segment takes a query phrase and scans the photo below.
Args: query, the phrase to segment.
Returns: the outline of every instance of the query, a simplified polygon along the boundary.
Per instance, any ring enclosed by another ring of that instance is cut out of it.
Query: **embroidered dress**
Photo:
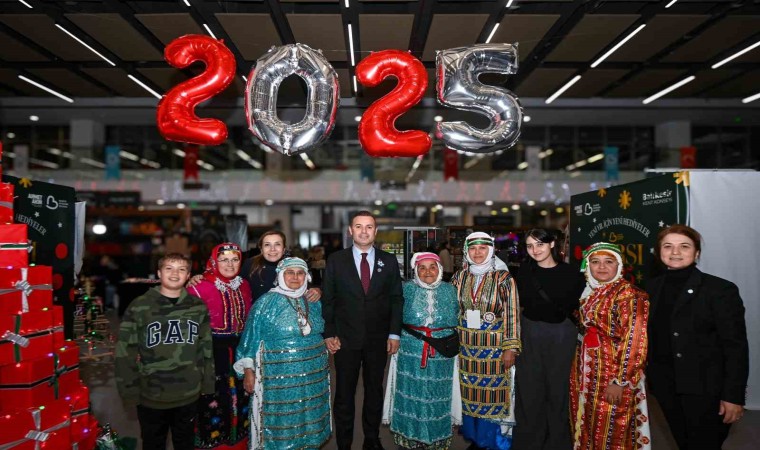
[[[616,281],[593,289],[587,297],[581,300],[580,309],[581,322],[585,327],[582,342],[578,345],[571,373],[570,388],[570,417],[575,444],[574,449],[595,450],[608,449],[613,450],[648,449],[651,445],[643,370],[646,362],[648,302],[646,294],[622,278]],[[604,391],[612,382],[624,386],[621,404],[613,405],[604,400]]]
[[[511,445],[511,428],[514,424],[514,368],[505,371],[501,358],[502,351],[513,349],[518,352],[521,347],[519,335],[519,303],[512,275],[507,270],[492,270],[477,276],[468,270],[461,270],[454,275],[451,282],[457,289],[460,309],[459,327],[461,350],[459,358],[459,378],[461,389],[463,420],[462,433],[466,439],[482,447],[508,449]],[[468,328],[466,310],[477,310],[480,314],[481,323],[478,329]]]
[[[254,393],[251,397],[251,432],[250,449],[287,449],[318,448],[329,439],[331,432],[330,395],[328,356],[321,334],[324,329],[320,303],[307,303],[302,296],[296,299],[271,291],[259,298],[255,303],[236,353],[235,369],[239,376],[243,376],[245,367],[252,367],[255,374]]]
[[[452,395],[456,386],[455,400],[459,402],[458,384],[454,374],[456,358],[446,358],[433,351],[434,357],[425,343],[402,330],[399,352],[392,357],[388,376],[385,407],[387,411],[383,421],[390,424],[395,444],[410,449],[449,449],[452,437]],[[443,337],[451,334],[458,323],[458,306],[455,288],[447,283],[442,283],[434,289],[425,289],[412,282],[408,282],[403,285],[404,299],[403,323],[418,327],[450,329],[430,332],[433,337]],[[456,411],[461,410],[457,404]]]

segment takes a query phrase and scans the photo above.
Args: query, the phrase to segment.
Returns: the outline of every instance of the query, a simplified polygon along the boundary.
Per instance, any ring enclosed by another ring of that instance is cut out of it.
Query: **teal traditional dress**
[[[328,440],[331,434],[330,395],[330,386],[327,351],[321,335],[324,328],[320,303],[309,303],[301,296],[295,299],[271,290],[256,301],[247,322],[237,350],[234,368],[240,376],[244,375],[244,368],[252,367],[255,373],[255,387],[251,399],[251,449],[287,449],[318,448]]]
[[[386,397],[384,411],[384,423],[389,423],[396,445],[411,449],[448,449],[451,443],[453,421],[459,422],[458,412],[461,417],[461,401],[459,395],[458,379],[455,375],[455,358],[446,358],[437,353],[420,340],[403,330],[398,353],[392,358],[386,385]],[[443,283],[432,289],[426,289],[413,282],[406,282],[403,287],[404,298],[403,323],[415,327],[424,335],[428,329],[450,328],[445,330],[431,331],[432,337],[443,337],[456,331],[459,310],[456,290],[451,284]]]

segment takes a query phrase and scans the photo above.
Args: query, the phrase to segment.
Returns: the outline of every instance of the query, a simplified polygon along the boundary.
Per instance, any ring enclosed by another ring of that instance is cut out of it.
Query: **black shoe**
[[[363,444],[363,450],[384,450],[384,448],[381,443],[380,439],[377,439],[373,440],[365,440]]]

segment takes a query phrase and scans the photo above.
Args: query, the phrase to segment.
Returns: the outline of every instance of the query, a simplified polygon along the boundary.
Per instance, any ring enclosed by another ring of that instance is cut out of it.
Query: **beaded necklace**
[[[293,299],[286,296],[288,302],[292,309],[296,312],[297,316],[297,320],[298,326],[302,336],[308,336],[311,332],[311,326],[309,320],[309,310],[308,303],[304,302],[305,308],[301,308],[301,298]],[[295,300],[295,305],[294,303],[292,300]]]

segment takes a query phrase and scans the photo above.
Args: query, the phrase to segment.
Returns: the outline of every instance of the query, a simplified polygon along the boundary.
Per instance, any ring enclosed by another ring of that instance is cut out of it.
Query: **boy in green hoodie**
[[[201,394],[212,394],[215,390],[215,372],[208,310],[203,301],[188,294],[184,287],[190,275],[190,260],[182,254],[172,253],[160,258],[158,273],[161,283],[133,301],[126,311],[121,324],[116,352],[116,381],[119,393],[125,405],[136,405],[144,450],[166,450],[167,435],[170,428],[174,450],[194,450],[194,428],[197,402]]]

